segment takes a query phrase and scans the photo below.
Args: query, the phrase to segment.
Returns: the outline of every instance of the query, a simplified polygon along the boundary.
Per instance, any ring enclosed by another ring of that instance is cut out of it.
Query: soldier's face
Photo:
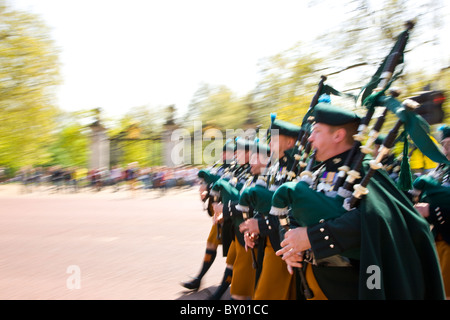
[[[236,157],[237,163],[242,165],[249,162],[249,152],[244,150],[240,150],[238,149],[236,153]]]
[[[316,161],[324,161],[334,156],[334,141],[332,138],[332,134],[331,127],[328,125],[320,123],[315,123],[313,129],[308,139],[312,145],[312,149],[316,149]]]
[[[227,150],[222,153],[222,159],[224,163],[231,163],[231,162],[234,157],[234,150],[230,151],[231,150]]]
[[[273,151],[275,159],[283,157],[285,151],[291,149],[295,144],[295,138],[289,136],[281,135],[275,135],[271,137],[270,146],[270,150]]]
[[[261,172],[266,166],[268,162],[269,158],[266,156],[262,154],[256,152],[251,155],[250,160],[251,169],[250,169],[252,174],[260,174]]]
[[[269,145],[270,146],[270,150],[272,150],[275,160],[279,158],[279,136],[277,135],[272,135]]]

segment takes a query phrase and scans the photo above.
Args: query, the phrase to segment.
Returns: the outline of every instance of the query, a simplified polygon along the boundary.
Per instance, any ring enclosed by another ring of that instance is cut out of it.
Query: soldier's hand
[[[298,227],[300,228],[291,229],[286,232],[284,239],[280,244],[282,248],[276,252],[276,255],[281,256],[284,261],[293,255],[311,248],[311,247],[307,233],[307,227]]]
[[[300,253],[296,253],[289,257],[284,260],[287,265],[288,272],[292,275],[293,273],[293,268],[298,267],[296,268],[301,268],[302,266],[301,262],[303,261],[303,255]]]
[[[248,232],[245,232],[244,234],[245,248],[247,251],[247,248],[254,248],[255,244],[255,238],[251,236]]]
[[[223,213],[218,213],[220,214],[214,214],[213,219],[213,224],[222,223],[223,221]]]
[[[221,203],[213,203],[213,208],[214,212],[213,221],[214,224],[221,223],[223,220],[223,214],[222,212],[223,208],[223,204]]]
[[[425,218],[429,217],[429,204],[427,203],[418,203],[414,205],[415,209]]]
[[[259,234],[260,232],[258,224],[258,220],[254,219],[255,218],[251,218],[247,220],[240,224],[239,229],[241,233],[243,233],[247,232],[251,234]]]
[[[199,187],[199,191],[201,199],[202,200],[204,200],[208,193],[207,190],[207,185],[205,183],[201,183]]]

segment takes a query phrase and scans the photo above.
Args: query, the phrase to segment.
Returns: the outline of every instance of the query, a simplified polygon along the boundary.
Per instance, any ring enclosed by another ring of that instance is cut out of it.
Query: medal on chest
[[[326,171],[322,173],[319,179],[319,182],[317,186],[317,191],[322,192],[320,191],[327,192],[328,192],[332,190],[333,188],[336,175],[336,172],[330,172]]]

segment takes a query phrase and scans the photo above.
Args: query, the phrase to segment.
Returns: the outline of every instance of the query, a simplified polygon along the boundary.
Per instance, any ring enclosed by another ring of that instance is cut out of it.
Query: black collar
[[[294,159],[294,156],[298,148],[294,147],[290,149],[284,151],[284,156],[279,159],[279,163],[280,167],[283,167],[288,166],[293,163]]]
[[[325,171],[332,172],[337,172],[339,167],[341,167],[345,162],[349,153],[350,153],[350,150],[348,150],[344,152],[334,156],[330,158],[329,159],[316,164],[313,170],[317,170],[320,167],[325,166]]]

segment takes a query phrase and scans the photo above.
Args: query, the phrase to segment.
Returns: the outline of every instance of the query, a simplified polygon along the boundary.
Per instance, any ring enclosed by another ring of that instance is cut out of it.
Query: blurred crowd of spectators
[[[173,168],[165,167],[146,167],[140,168],[137,163],[130,163],[125,168],[120,166],[115,166],[110,169],[105,168],[101,168],[89,170],[85,168],[53,166],[48,168],[35,167],[27,167],[21,168],[14,178],[4,181],[4,183],[19,182],[23,185],[24,192],[30,192],[37,187],[41,188],[46,187],[50,190],[56,192],[77,192],[81,190],[91,190],[100,191],[105,188],[109,188],[114,192],[123,189],[145,189],[143,190],[158,189],[165,190],[169,188],[182,187],[191,187],[196,183],[198,168],[185,166]]]

